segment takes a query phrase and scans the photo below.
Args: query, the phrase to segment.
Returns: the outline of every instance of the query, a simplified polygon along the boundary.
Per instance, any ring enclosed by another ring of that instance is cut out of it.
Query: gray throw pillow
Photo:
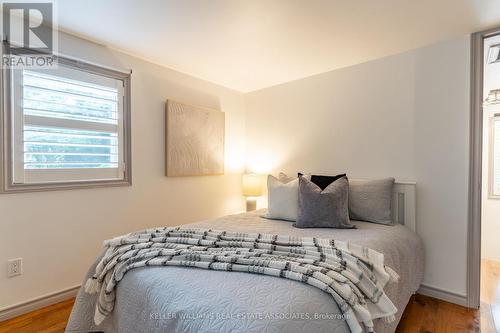
[[[384,224],[393,224],[391,211],[392,201],[392,195],[394,182],[394,178],[384,178],[386,179],[370,180],[355,180],[349,179],[349,214],[351,219]]]
[[[355,228],[355,226],[350,224],[348,209],[348,181],[345,176],[333,182],[322,191],[320,187],[304,177],[299,177],[299,205],[297,222],[293,225],[298,228]]]

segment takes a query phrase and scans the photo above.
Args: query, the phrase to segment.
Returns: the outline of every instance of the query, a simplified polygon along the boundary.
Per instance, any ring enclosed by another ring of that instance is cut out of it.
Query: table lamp
[[[256,210],[256,202],[258,197],[262,195],[262,175],[255,174],[244,174],[242,178],[242,184],[243,194],[246,198],[246,212]]]

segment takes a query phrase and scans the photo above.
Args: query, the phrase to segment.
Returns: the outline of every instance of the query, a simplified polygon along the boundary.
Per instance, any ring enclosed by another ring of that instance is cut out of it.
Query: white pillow
[[[295,178],[289,177],[283,173],[279,173],[279,179],[271,175],[268,175],[267,183],[268,193],[268,212],[263,216],[272,219],[278,219],[292,221],[296,221],[298,212],[298,201],[299,179]]]

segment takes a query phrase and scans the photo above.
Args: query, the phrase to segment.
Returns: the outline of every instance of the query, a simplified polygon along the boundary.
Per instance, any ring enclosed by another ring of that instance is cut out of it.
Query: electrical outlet
[[[7,277],[12,277],[23,274],[22,273],[22,258],[14,258],[16,259],[12,259],[8,260],[7,265]]]

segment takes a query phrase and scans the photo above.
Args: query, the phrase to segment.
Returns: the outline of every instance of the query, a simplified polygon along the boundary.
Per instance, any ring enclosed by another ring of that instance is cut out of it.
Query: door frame
[[[470,134],[469,147],[470,151],[469,174],[468,238],[467,261],[467,303],[470,308],[479,308],[480,302],[480,279],[481,257],[481,222],[482,200],[482,161],[483,139],[483,81],[484,59],[484,39],[490,37],[500,34],[500,27],[478,32],[471,35],[471,95]]]

